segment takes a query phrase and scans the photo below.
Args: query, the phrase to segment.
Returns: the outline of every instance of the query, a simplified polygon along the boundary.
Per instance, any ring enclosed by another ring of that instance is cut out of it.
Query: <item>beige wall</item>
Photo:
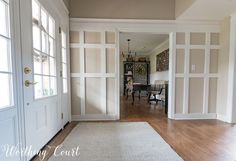
[[[183,112],[183,105],[184,101],[183,103],[184,91],[184,78],[176,78],[175,85],[176,86],[175,91],[175,113],[178,114],[182,114]]]
[[[177,19],[178,17],[179,16],[187,9],[197,0],[175,0],[175,14]]]
[[[175,0],[70,0],[70,17],[79,18],[104,18],[125,19],[160,19],[164,20],[175,19]]]
[[[221,22],[220,40],[220,44],[221,48],[218,61],[218,69],[219,77],[218,82],[217,101],[217,113],[221,115],[226,115],[227,101],[227,94],[228,90],[227,89],[228,79],[229,61],[229,50],[230,32],[230,18],[228,17]]]
[[[209,106],[209,113],[216,113],[217,111],[216,112],[217,102],[217,83],[218,79],[216,78],[210,78],[209,85],[209,96],[208,100]]]
[[[169,42],[168,40],[164,42],[160,45],[151,53],[149,57],[150,61],[150,83],[153,84],[155,80],[169,80],[169,71],[156,72],[156,56],[162,52],[169,48]]]
[[[189,81],[189,113],[202,113],[203,111],[203,101],[204,83],[204,79],[202,78],[190,78]]]

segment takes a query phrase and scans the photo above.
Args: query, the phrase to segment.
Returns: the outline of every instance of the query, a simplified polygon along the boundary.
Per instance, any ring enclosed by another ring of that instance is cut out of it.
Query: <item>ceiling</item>
[[[196,1],[180,15],[176,18],[178,19],[183,20],[221,20],[235,12],[236,12],[236,0],[196,0]]]
[[[168,34],[158,34],[140,33],[121,33],[120,36],[120,51],[124,53],[125,54],[127,54],[128,48],[128,46],[127,39],[131,39],[130,44],[130,48],[132,52],[136,52],[137,56],[138,55],[146,56],[151,54],[149,53],[159,45],[165,41],[168,40],[169,36]]]

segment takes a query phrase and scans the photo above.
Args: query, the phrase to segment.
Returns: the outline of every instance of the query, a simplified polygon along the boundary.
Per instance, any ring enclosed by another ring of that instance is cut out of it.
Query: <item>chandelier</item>
[[[133,55],[131,54],[136,55],[136,52],[132,52],[130,48],[130,45],[131,39],[127,39],[128,47],[128,56],[132,56]]]

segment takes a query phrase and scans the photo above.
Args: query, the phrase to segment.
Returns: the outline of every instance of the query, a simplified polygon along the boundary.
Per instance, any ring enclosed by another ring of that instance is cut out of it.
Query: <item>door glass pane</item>
[[[50,77],[50,95],[56,95],[57,93],[56,79],[56,77]]]
[[[34,90],[36,100],[37,98],[41,98],[43,96],[42,91],[42,76],[35,75],[34,78],[34,82],[38,82],[37,83],[34,87],[35,87],[34,89],[35,91]]]
[[[36,49],[40,50],[40,29],[35,25],[33,25],[33,47]]]
[[[49,77],[47,76],[43,76],[43,96],[49,96],[50,87],[48,86],[50,86]]]
[[[62,62],[64,63],[68,62],[66,60],[66,49],[64,48],[62,48]]]
[[[8,25],[7,20],[8,18],[6,12],[7,14],[7,7],[5,3],[1,1],[0,2],[0,23],[1,21],[0,30],[0,34],[6,36],[8,36],[7,25]]]
[[[62,64],[63,69],[62,67],[63,73],[63,78],[67,78],[67,69],[66,64]]]
[[[1,99],[0,104],[0,108],[3,108],[11,105],[11,96],[12,98],[11,94],[12,90],[11,91],[12,87],[11,76],[8,74],[1,74],[0,72],[0,90],[1,88],[0,97]]]
[[[54,41],[50,36],[49,41],[49,52],[50,56],[54,56]]]
[[[44,32],[42,32],[42,52],[49,54],[47,52],[47,42],[48,44],[47,38],[47,34]]]
[[[54,37],[55,33],[55,24],[54,20],[50,17],[49,18],[49,35],[53,37]]]
[[[55,59],[50,57],[50,75],[55,76],[56,74],[55,60]]]
[[[43,74],[45,75],[49,75],[49,56],[45,55],[42,55],[42,62]]]
[[[47,14],[45,10],[43,9],[41,9],[41,18],[42,30],[46,32],[47,30],[47,23],[48,25],[47,20]]]
[[[10,45],[11,41],[9,31],[10,31],[10,27],[9,22],[10,22],[9,17],[9,2],[0,0],[0,91],[1,89],[0,96],[0,108],[5,108],[13,105],[13,85],[12,81],[11,64],[11,50]],[[4,72],[8,72],[9,73],[4,73]]]
[[[64,47],[65,49],[66,45],[66,36],[64,32],[62,32],[62,38],[61,36],[62,40],[62,47]]]
[[[34,19],[38,21],[39,21],[39,17],[40,13],[39,11],[39,7],[38,3],[34,0],[32,2],[32,14]]]
[[[42,61],[40,53],[36,51],[34,51],[34,73],[41,74],[42,74],[42,67],[41,64],[42,66]]]
[[[55,21],[37,0],[33,0],[32,4],[33,30],[33,39],[34,49],[35,51],[33,57],[34,55],[34,72],[35,78],[39,82],[35,87],[35,97],[36,99],[50,96],[56,94],[57,85],[56,82],[56,65],[55,42]]]
[[[67,83],[67,79],[65,77],[63,80],[63,93],[67,93],[68,92]]]
[[[66,35],[64,31],[62,31],[61,34],[61,54],[62,70],[62,77],[63,77],[62,81],[63,87],[62,85],[63,91],[63,93],[67,93],[68,92],[67,81],[67,59],[66,55],[67,57],[66,51],[67,47],[66,46]]]
[[[10,55],[10,53],[8,51],[8,41],[10,41],[2,37],[0,37],[0,71],[9,71],[9,66],[8,62],[9,62],[8,58]]]

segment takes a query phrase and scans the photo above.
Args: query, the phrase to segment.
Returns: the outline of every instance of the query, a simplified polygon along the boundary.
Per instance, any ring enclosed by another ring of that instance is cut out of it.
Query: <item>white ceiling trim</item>
[[[98,19],[78,18],[70,18],[70,30],[77,31],[81,30],[92,31],[115,31],[113,30],[120,32],[142,32],[147,33],[145,32],[156,34],[168,34],[171,32],[219,32],[220,30],[220,21],[190,21],[180,20],[182,21],[176,20],[141,20],[119,19]]]
[[[135,23],[133,24],[139,23],[156,24],[197,24],[214,25],[218,25],[220,22],[217,20],[153,20],[135,19],[105,19],[87,18],[70,18],[71,23],[72,22],[89,23]]]

